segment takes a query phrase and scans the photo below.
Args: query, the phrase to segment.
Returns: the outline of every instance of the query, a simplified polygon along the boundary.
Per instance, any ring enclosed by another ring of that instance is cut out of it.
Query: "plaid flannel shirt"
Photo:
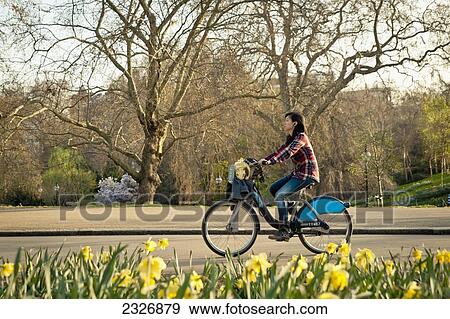
[[[284,144],[276,151],[265,158],[269,165],[271,165],[284,162],[290,158],[295,166],[292,172],[293,175],[301,179],[308,177],[313,178],[318,184],[320,181],[318,165],[311,143],[305,133],[299,133],[289,145]]]

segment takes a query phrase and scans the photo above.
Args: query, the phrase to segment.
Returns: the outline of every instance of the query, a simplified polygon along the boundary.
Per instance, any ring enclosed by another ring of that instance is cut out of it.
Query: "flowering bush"
[[[157,255],[158,251],[166,249],[169,245],[168,239],[162,238],[156,241],[150,239],[130,253],[125,246],[109,247],[96,253],[88,246],[82,247],[79,252],[71,252],[65,257],[60,257],[60,251],[49,254],[47,251],[39,250],[32,255],[27,251],[23,252],[19,250],[15,263],[8,262],[0,257],[0,298],[23,298],[27,297],[48,298],[450,298],[450,252],[446,250],[429,251],[412,250],[409,257],[401,259],[395,258],[389,259],[379,258],[369,249],[358,250],[353,258],[351,251],[351,247],[345,244],[339,245],[330,245],[328,253],[314,256],[310,260],[303,256],[293,256],[286,263],[277,258],[271,260],[264,252],[245,259],[233,259],[228,255],[225,263],[218,263],[212,260],[206,261],[202,274],[190,269],[186,272],[178,266],[177,256],[167,261]]]
[[[124,174],[119,183],[112,177],[105,178],[99,181],[98,185],[99,189],[98,193],[95,195],[95,199],[99,202],[106,204],[110,204],[114,202],[133,202],[137,198],[138,190],[138,184],[129,174]]]

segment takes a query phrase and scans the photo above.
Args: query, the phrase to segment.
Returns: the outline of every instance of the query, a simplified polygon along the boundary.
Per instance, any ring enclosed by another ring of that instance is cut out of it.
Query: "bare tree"
[[[174,133],[172,123],[175,119],[196,114],[218,106],[228,101],[249,97],[261,97],[259,93],[249,91],[247,86],[235,95],[220,96],[217,100],[205,101],[199,107],[182,102],[193,80],[204,76],[200,73],[205,51],[214,46],[208,41],[227,29],[238,16],[238,7],[247,1],[204,0],[192,1],[183,0],[159,1],[133,0],[129,1],[99,0],[94,1],[76,0],[57,5],[27,5],[35,10],[27,13],[25,8],[15,9],[21,28],[14,31],[23,40],[28,41],[33,50],[27,61],[32,65],[38,61],[39,75],[45,77],[47,85],[32,98],[41,104],[41,110],[50,112],[61,121],[88,132],[84,139],[97,144],[98,148],[139,182],[141,195],[139,203],[150,200],[160,182],[157,171],[164,153],[164,143],[169,135],[174,141],[188,138]],[[122,109],[129,116],[133,113],[142,133],[137,140],[127,141],[124,137],[123,129],[117,128],[117,123],[124,122],[119,113],[110,116],[113,123],[103,126],[93,121],[92,112],[84,112],[81,117],[75,117],[77,104],[70,103],[69,94],[77,86],[85,85],[88,97],[92,98],[108,90],[98,78],[106,75],[112,66],[114,75],[122,79],[123,86],[118,86],[114,91],[128,106]]]
[[[129,0],[73,0],[52,5],[35,3],[31,0],[18,1],[3,6],[10,8],[8,22],[0,27],[16,50],[15,63],[22,56],[33,85],[26,92],[28,99],[9,110],[0,110],[10,129],[18,128],[27,121],[50,115],[66,125],[47,126],[46,134],[68,135],[70,147],[87,144],[94,150],[104,154],[140,182],[141,202],[150,200],[161,180],[157,172],[165,153],[178,142],[192,138],[201,140],[207,130],[221,131],[220,125],[207,124],[216,107],[233,107],[236,101],[252,108],[253,112],[278,131],[279,101],[284,112],[295,109],[303,112],[311,122],[309,129],[314,131],[320,121],[315,121],[330,108],[339,93],[357,77],[379,72],[386,68],[422,67],[431,55],[444,56],[449,47],[448,4],[443,0],[437,0],[422,8],[411,0],[336,0],[271,0],[261,1],[239,0]],[[210,72],[222,47],[238,57],[248,76],[228,89],[227,81],[234,78],[222,76],[225,71]],[[270,99],[272,103],[243,103],[245,98]],[[204,81],[214,84],[215,92],[205,92]],[[339,175],[336,180],[341,190],[344,178]],[[198,114],[203,123],[191,119]],[[181,125],[182,119],[195,126]],[[208,145],[219,145],[218,139]]]
[[[444,55],[450,44],[448,19],[449,7],[447,1],[428,1],[426,7],[418,5],[416,1],[404,0],[370,0],[366,1],[352,0],[334,1],[298,0],[275,1],[254,2],[243,18],[241,32],[235,39],[234,45],[241,47],[241,54],[250,58],[253,63],[253,68],[267,88],[280,93],[283,113],[295,109],[302,111],[312,122],[311,131],[315,128],[317,118],[332,104],[338,93],[349,85],[357,77],[375,73],[387,68],[400,68],[405,65],[422,67],[430,55]],[[264,117],[271,124],[270,117]]]

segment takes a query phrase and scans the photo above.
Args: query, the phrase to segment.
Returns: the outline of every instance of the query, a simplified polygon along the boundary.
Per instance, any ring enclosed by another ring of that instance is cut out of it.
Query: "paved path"
[[[0,208],[0,231],[13,230],[71,230],[96,229],[200,229],[202,218],[207,207],[201,206],[161,206],[137,208],[133,207],[95,208],[81,209],[76,207],[70,208]],[[450,207],[438,208],[411,208],[407,207],[387,208],[357,208],[351,207],[349,211],[353,219],[354,228],[377,228],[381,227],[396,228],[410,227],[408,228],[450,227]],[[275,208],[271,206],[270,211],[276,216]],[[262,221],[262,229],[270,227]]]

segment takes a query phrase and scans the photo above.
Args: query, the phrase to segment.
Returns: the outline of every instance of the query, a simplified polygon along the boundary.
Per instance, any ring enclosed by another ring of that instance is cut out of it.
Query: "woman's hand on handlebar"
[[[268,165],[268,161],[265,159],[260,159],[258,162],[258,164],[263,165]]]

